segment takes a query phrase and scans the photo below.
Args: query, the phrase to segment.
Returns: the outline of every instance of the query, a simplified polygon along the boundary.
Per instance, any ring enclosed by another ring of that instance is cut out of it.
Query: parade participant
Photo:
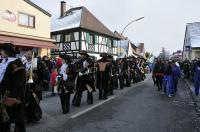
[[[130,58],[126,57],[128,58],[124,58],[124,64],[123,69],[124,73],[123,71],[124,75],[123,74],[126,84],[125,85],[126,87],[130,87],[131,84],[130,83],[131,78],[130,67]]]
[[[190,78],[190,63],[188,59],[186,58],[183,63],[183,71],[186,78]]]
[[[162,90],[163,79],[164,73],[164,69],[165,69],[164,65],[161,60],[160,58],[156,64],[155,64],[154,68],[153,73],[156,79],[156,84],[158,88],[158,91]]]
[[[135,58],[132,62],[131,67],[131,74],[132,82],[135,83],[137,82],[136,77],[136,72],[137,66]]]
[[[115,63],[113,59],[113,56],[112,55],[108,55],[108,58],[107,56],[109,63],[110,61],[110,71],[108,85],[108,95],[113,95],[114,93],[113,94],[114,87],[115,83],[114,85],[116,77],[115,76]]]
[[[164,74],[166,81],[166,92],[168,97],[171,98],[173,93],[173,89],[172,74],[172,67],[171,63],[173,62],[170,61],[166,61],[166,65],[165,63],[166,67],[164,73]]]
[[[172,62],[172,75],[173,89],[173,91],[174,95],[177,91],[177,87],[179,78],[181,77],[181,73],[180,68],[177,62],[173,61]]]
[[[124,76],[123,71],[124,63],[123,59],[119,59],[118,62],[118,76],[120,85],[120,89],[123,89],[124,87]]]
[[[75,72],[73,65],[70,63],[72,62],[70,58],[70,56],[64,55],[60,55],[60,56],[62,59],[62,63],[63,63],[60,69],[59,70],[59,74],[57,78],[57,88],[58,92],[61,102],[62,110],[63,114],[67,114],[69,112],[70,108],[70,96],[74,91]]]
[[[154,60],[154,63],[152,65],[152,72],[154,68],[157,63],[157,62],[158,61],[156,57]],[[152,77],[154,85],[156,85],[156,81],[154,73],[152,73]]]
[[[55,68],[53,68],[51,73],[50,82],[50,86],[52,90],[52,96],[55,96],[55,92],[54,89],[55,91],[56,82],[56,78],[58,75],[57,69]]]
[[[1,99],[2,99],[0,103],[1,104],[0,115],[0,131],[5,132],[9,132],[10,130],[10,125],[15,122],[15,132],[25,132],[24,113],[24,106],[25,102],[24,98],[25,84],[25,80],[26,76],[25,73],[25,69],[20,59],[15,58],[15,52],[12,44],[8,43],[4,43],[6,44],[1,44],[0,48],[2,57],[3,57],[3,61],[0,64],[0,89]],[[5,112],[7,116],[6,118],[5,116]]]
[[[196,63],[195,67],[194,76],[194,84],[195,92],[195,96],[198,96],[199,94],[199,90],[200,76],[200,61],[199,59]]]
[[[101,59],[97,61],[96,65],[98,70],[97,75],[97,87],[99,90],[99,98],[100,100],[105,99],[107,99],[108,93],[108,83],[110,71],[111,66],[109,61],[108,60],[107,55],[108,57],[107,53],[102,53],[101,52],[100,57],[102,57]]]
[[[93,61],[87,53],[86,51],[81,51],[78,53],[82,56],[80,56],[80,60],[77,62],[77,66],[78,65],[76,70],[78,73],[76,83],[76,88],[75,86],[76,91],[74,96],[72,104],[75,106],[79,107],[80,105],[83,91],[87,90],[87,103],[88,105],[93,104],[93,93],[95,90],[95,81],[93,76],[94,74],[94,72],[91,72],[88,70],[94,67],[94,63]]]
[[[42,89],[41,85],[42,75],[41,76],[43,69],[44,69],[42,65],[40,67],[39,64],[40,64],[36,58],[34,58],[34,52],[33,52],[30,50],[25,54],[26,60],[24,64],[26,71],[26,90],[25,94],[26,104],[26,112],[27,120],[28,122],[39,121],[42,117],[42,112],[41,108],[39,104],[42,99]]]

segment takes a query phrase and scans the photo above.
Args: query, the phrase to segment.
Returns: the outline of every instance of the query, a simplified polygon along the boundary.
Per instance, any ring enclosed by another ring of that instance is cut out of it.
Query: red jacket
[[[53,88],[56,84],[56,78],[58,75],[59,74],[55,71],[54,70],[51,74],[50,83],[52,87],[53,85]]]

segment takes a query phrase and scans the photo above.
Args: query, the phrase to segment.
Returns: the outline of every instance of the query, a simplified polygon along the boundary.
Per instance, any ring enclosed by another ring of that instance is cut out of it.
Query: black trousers
[[[113,95],[114,83],[114,78],[110,78],[108,82],[108,95]]]
[[[25,126],[25,122],[23,121],[19,122],[15,122],[15,127],[14,132],[26,132]],[[0,132],[10,132],[11,121],[10,123],[8,120],[8,122],[1,124],[0,122]]]
[[[70,108],[70,93],[62,93],[59,95],[60,97],[62,109],[63,114],[65,114],[69,112]]]
[[[77,90],[77,91],[74,96],[72,103],[74,106],[80,106],[82,97],[83,90]],[[87,103],[88,105],[93,104],[93,93],[88,91],[87,92]]]
[[[156,84],[158,88],[158,91],[162,90],[163,82],[163,76],[158,76],[154,77],[156,78]]]
[[[130,81],[131,83],[130,79],[130,76],[129,76],[126,74],[124,75],[126,82],[125,86],[130,87]]]

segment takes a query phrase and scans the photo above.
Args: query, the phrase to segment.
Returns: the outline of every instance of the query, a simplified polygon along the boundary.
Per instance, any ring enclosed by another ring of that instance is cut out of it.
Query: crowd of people
[[[114,59],[112,55],[105,53],[100,54],[101,59],[97,60],[92,56],[91,56],[85,51],[79,51],[80,56],[76,57],[62,54],[55,58],[49,58],[48,56],[40,57],[35,57],[34,51],[30,50],[26,51],[23,55],[18,53],[16,48],[10,43],[6,43],[0,45],[0,93],[1,97],[0,104],[0,130],[4,132],[10,132],[10,126],[13,122],[15,125],[15,132],[25,132],[25,122],[39,121],[42,117],[42,110],[40,107],[40,102],[42,99],[42,91],[52,90],[52,96],[58,94],[61,102],[62,113],[67,114],[70,110],[70,105],[77,107],[81,107],[82,92],[87,91],[87,104],[89,105],[93,104],[93,93],[98,91],[99,95],[99,100],[104,100],[115,93],[114,90],[119,88],[130,87],[132,83],[137,83],[144,80],[146,76],[145,75],[149,67],[147,62],[142,58],[129,57]],[[70,98],[73,93],[73,99],[71,104]]]
[[[156,85],[158,89],[156,89],[171,98],[174,94],[175,95],[178,89],[177,88],[178,82],[181,77],[191,80],[194,82],[195,94],[197,96],[199,95],[199,91],[200,75],[200,59],[196,58],[190,62],[188,59],[183,60],[185,61],[166,60],[165,61],[158,58],[157,57],[154,61],[152,69],[153,69],[153,73],[152,76],[154,84]]]
[[[179,63],[174,61],[175,60],[168,60],[164,61],[160,59],[156,58],[154,61],[153,70],[152,78],[153,78],[154,83],[157,87],[157,90],[163,94],[167,95],[170,99],[177,91],[178,81],[181,76],[181,71]]]

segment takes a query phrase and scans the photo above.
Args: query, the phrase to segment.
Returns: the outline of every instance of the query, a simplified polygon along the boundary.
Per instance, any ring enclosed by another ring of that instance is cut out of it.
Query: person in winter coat
[[[164,74],[166,83],[166,93],[169,98],[171,98],[173,93],[173,89],[172,74],[172,67],[171,63],[173,62],[169,61],[166,61],[166,66]]]
[[[179,66],[177,62],[173,61],[172,62],[172,80],[173,86],[172,84],[173,88],[173,92],[174,94],[178,91],[177,90],[178,81],[181,76],[181,71]]]
[[[24,96],[25,86],[26,76],[25,69],[20,59],[15,58],[15,52],[12,44],[8,43],[7,43],[0,45],[0,52],[3,58],[3,60],[0,64],[0,94],[2,98],[1,97],[0,104],[1,105],[0,112],[0,131],[3,132],[10,132],[10,127],[12,123],[15,123],[15,132],[25,132],[25,121],[24,123],[25,117],[25,110],[24,112],[25,104]],[[7,116],[7,118],[5,118],[5,112]],[[2,105],[4,110],[3,112],[2,110]],[[2,112],[4,113],[3,115],[2,117]]]
[[[164,65],[160,59],[159,59],[157,63],[155,64],[154,68],[153,73],[156,79],[156,84],[158,88],[158,91],[162,90],[163,81],[164,71],[165,68]]]
[[[199,94],[199,89],[200,75],[200,60],[198,60],[195,66],[194,77],[194,83],[195,91],[195,95],[198,96]]]
[[[56,68],[53,68],[51,74],[50,80],[50,84],[52,91],[52,96],[55,96],[55,93],[54,88],[56,84],[56,77],[58,76],[58,72],[57,72]]]

